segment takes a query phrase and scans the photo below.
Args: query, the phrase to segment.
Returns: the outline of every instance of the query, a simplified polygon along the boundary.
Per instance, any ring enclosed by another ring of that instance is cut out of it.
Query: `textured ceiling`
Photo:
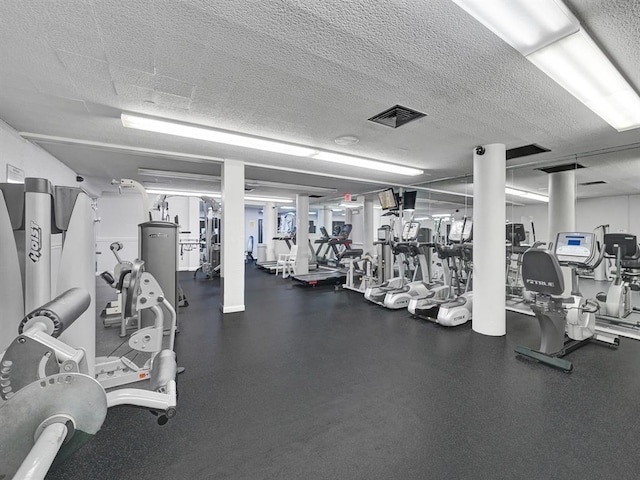
[[[219,162],[185,160],[183,154],[242,159],[255,165],[280,169],[250,167],[247,178],[337,188],[338,194],[372,191],[385,184],[420,183],[472,173],[471,149],[477,144],[499,142],[510,148],[537,142],[553,151],[509,163],[514,164],[561,159],[598,150],[634,145],[625,155],[600,154],[593,166],[607,166],[591,176],[605,176],[615,188],[590,187],[592,195],[640,193],[638,170],[640,130],[618,133],[511,48],[449,0],[242,0],[59,0],[1,0],[0,5],[0,117],[19,131],[66,138],[41,145],[79,173],[105,184],[111,177],[137,177],[137,167],[219,175]],[[417,178],[369,172],[356,168],[125,129],[118,118],[122,110],[200,124],[423,168],[428,174]],[[640,1],[571,0],[566,2],[635,87],[640,88]],[[395,130],[365,120],[397,103],[424,112],[429,116]],[[520,188],[545,188],[544,176],[527,167],[513,177]],[[360,137],[358,145],[340,148],[332,140],[346,134]],[[177,155],[142,155],[126,147],[171,151]],[[282,168],[321,173],[324,177],[284,172]],[[73,145],[77,141],[108,144],[97,148]]]

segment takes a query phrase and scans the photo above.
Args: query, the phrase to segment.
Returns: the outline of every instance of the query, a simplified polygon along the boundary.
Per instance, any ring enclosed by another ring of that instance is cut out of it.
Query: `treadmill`
[[[315,244],[318,244],[315,254],[316,260],[318,264],[326,264],[327,262],[328,243],[332,237],[328,232],[324,226],[321,226],[320,229],[322,236],[314,241]],[[324,254],[322,254],[322,249],[327,247]]]
[[[320,266],[317,271],[306,274],[293,275],[292,279],[304,286],[313,286],[325,284],[338,285],[345,284],[348,270],[340,266],[340,260],[343,258],[357,258],[363,255],[363,250],[347,248],[342,252],[337,251],[337,245],[351,246],[349,237],[352,229],[352,224],[346,224],[341,227],[339,234],[329,239],[328,244],[337,255],[335,268]]]
[[[277,264],[277,260],[273,261],[268,261],[264,262],[256,263],[257,267],[271,274],[275,274]],[[285,242],[290,251],[292,245],[296,243],[296,239],[295,235],[287,234],[273,237],[274,240],[280,240]],[[309,269],[314,270],[318,268],[317,262],[313,261],[309,261]],[[309,239],[309,247],[313,254],[313,249]]]
[[[286,243],[288,249],[291,250],[292,244],[295,244],[295,236],[291,234],[285,234],[281,235],[273,236],[273,240],[282,241]],[[277,259],[272,261],[256,262],[256,266],[261,269],[272,273],[275,271],[275,267],[277,263]]]

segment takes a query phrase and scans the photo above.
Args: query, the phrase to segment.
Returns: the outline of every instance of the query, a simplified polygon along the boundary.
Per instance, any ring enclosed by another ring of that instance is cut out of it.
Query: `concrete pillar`
[[[235,160],[225,160],[222,170],[222,220],[221,273],[221,311],[225,313],[240,312],[245,310],[244,300],[245,244],[244,228],[245,224],[244,191],[244,162]]]
[[[492,144],[475,148],[473,157],[474,171],[473,245],[473,304],[472,327],[475,332],[491,336],[501,336],[506,334],[505,287],[506,281],[506,260],[504,242],[504,229],[506,217],[505,196],[506,164],[506,150],[504,144]]]
[[[558,232],[570,232],[575,231],[576,225],[576,191],[575,170],[568,170],[549,174],[548,181],[549,196],[548,215],[548,230],[549,234],[548,241],[555,243]]]
[[[309,235],[308,231],[309,227],[309,198],[308,194],[298,194],[296,197],[296,243],[298,246],[298,252],[296,258],[296,265],[295,269],[297,274],[305,274],[309,273],[309,263],[310,253],[308,239],[309,241]]]
[[[327,232],[328,232],[330,236],[332,232],[333,212],[331,208],[327,206],[325,206],[322,211],[323,211],[323,220],[322,225],[326,228]]]
[[[267,202],[263,209],[263,240],[266,246],[266,261],[275,261],[277,258],[275,248],[275,242],[273,238],[277,232],[277,208],[274,202]]]
[[[373,255],[375,254],[373,242],[374,242],[374,201],[365,199],[363,211],[363,248],[364,252]]]
[[[558,232],[573,232],[576,228],[576,190],[575,169],[559,172],[549,174],[548,183],[549,194],[548,217],[548,241],[553,243],[555,249],[555,244]],[[571,269],[568,267],[562,267],[565,287],[564,294],[569,295],[571,291]]]
[[[353,226],[353,213],[351,209],[345,208],[345,224],[352,224]]]

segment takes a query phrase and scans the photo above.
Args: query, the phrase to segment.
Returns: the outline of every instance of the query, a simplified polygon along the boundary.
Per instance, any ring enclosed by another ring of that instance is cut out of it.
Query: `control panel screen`
[[[402,237],[405,240],[414,240],[417,238],[420,226],[420,223],[416,222],[409,222],[404,225]]]
[[[557,239],[555,251],[556,256],[559,261],[583,263],[590,259],[592,255],[594,247],[594,233],[559,233]]]

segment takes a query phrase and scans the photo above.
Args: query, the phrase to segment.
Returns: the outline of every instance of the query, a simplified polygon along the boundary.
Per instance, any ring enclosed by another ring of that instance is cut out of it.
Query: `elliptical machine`
[[[607,292],[599,292],[596,297],[600,306],[600,313],[597,318],[613,322],[623,320],[633,312],[640,311],[637,307],[631,307],[631,291],[640,291],[640,248],[638,248],[637,237],[633,235],[621,233],[608,233],[604,235],[605,255],[609,258],[615,258],[616,264],[616,275]],[[640,326],[640,322],[622,322],[636,326]]]
[[[379,285],[371,286],[366,289],[364,297],[367,300],[385,307],[385,299],[389,293],[400,293],[409,282],[407,277],[408,265],[407,255],[409,251],[407,245],[411,242],[415,242],[417,238],[419,229],[419,223],[415,222],[406,222],[403,227],[400,241],[396,241],[392,243],[391,247],[396,259],[398,267],[398,276],[391,278]]]
[[[430,256],[430,230],[426,228],[420,228],[419,222],[408,222],[405,227],[403,234],[403,241],[396,243],[395,250],[407,259],[413,259],[414,263],[414,273],[411,281],[398,289],[387,292],[382,303],[386,308],[393,309],[401,309],[407,307],[411,299],[424,298],[429,295],[429,291],[434,285],[430,283],[430,265],[431,261]]]
[[[445,281],[444,285],[433,287],[427,297],[410,299],[408,310],[412,316],[435,322],[444,326],[457,326],[465,323],[471,319],[473,298],[472,289],[472,247],[469,243],[472,239],[472,222],[466,218],[453,223],[448,237],[449,245],[435,244],[436,253],[443,263]]]
[[[531,248],[524,253],[522,260],[522,276],[526,289],[536,294],[530,306],[539,322],[541,333],[540,347],[536,350],[518,345],[515,349],[516,354],[524,356],[569,373],[573,370],[573,363],[562,357],[592,341],[598,341],[616,348],[619,343],[618,337],[605,335],[595,332],[595,314],[598,309],[598,304],[595,300],[584,299],[579,289],[578,269],[594,270],[602,260],[604,249],[598,249],[594,233],[573,232],[569,233],[558,233],[554,253],[540,248]],[[571,296],[563,297],[564,279],[560,266],[570,267],[572,278]]]

